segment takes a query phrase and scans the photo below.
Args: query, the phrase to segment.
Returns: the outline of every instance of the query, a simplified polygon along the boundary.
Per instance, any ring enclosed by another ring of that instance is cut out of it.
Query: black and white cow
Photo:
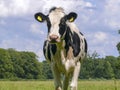
[[[72,90],[77,90],[77,83],[80,70],[81,62],[81,61],[85,56],[87,52],[87,44],[85,39],[82,33],[80,32],[79,31],[75,24],[73,23],[76,18],[77,18],[77,14],[73,12],[72,12],[67,15],[65,13],[63,9],[61,8],[57,8],[55,7],[50,10],[48,15],[45,15],[41,13],[40,12],[35,14],[35,19],[40,22],[42,22],[46,21],[48,29],[48,31],[47,40],[45,41],[43,49],[45,57],[48,61],[50,61],[51,66],[54,77],[55,90],[67,90],[69,83],[70,79],[71,81],[70,85],[71,89]],[[60,77],[61,79],[61,74],[64,76],[63,85],[62,84]],[[71,80],[70,78],[71,76]]]

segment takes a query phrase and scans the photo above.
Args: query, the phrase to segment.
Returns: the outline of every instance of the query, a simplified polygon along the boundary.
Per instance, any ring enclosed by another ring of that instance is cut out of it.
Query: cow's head
[[[55,7],[51,9],[48,15],[43,15],[45,14],[41,13],[40,12],[35,14],[35,19],[40,22],[42,22],[46,21],[47,22],[48,32],[48,37],[47,38],[50,43],[54,43],[61,42],[62,38],[63,39],[66,32],[66,30],[68,26],[67,27],[67,22],[71,23],[72,22],[76,19],[77,15],[76,13],[72,12],[67,15],[65,14],[63,9],[61,8],[57,8]]]

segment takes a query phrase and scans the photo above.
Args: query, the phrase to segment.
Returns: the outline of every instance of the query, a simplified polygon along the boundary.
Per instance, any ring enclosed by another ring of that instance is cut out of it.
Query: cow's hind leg
[[[51,66],[54,77],[54,80],[55,90],[62,90],[62,86],[60,78],[61,77],[60,74],[59,70],[57,68],[53,63]]]
[[[72,79],[70,86],[71,86],[71,90],[77,90],[77,86],[78,78],[80,70],[81,63],[79,62],[78,61],[76,66],[75,66],[73,74]]]

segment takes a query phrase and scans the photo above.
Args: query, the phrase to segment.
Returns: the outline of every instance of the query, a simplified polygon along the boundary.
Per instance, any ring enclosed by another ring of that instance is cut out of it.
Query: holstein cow
[[[39,12],[35,14],[35,19],[40,22],[42,22],[46,21],[48,29],[48,31],[47,40],[45,41],[43,49],[45,57],[50,63],[54,77],[55,90],[62,90],[63,87],[63,90],[67,90],[69,83],[70,79],[71,81],[70,86],[71,90],[77,90],[77,83],[80,70],[81,62],[81,61],[85,56],[87,52],[87,44],[85,39],[82,33],[80,32],[79,31],[75,24],[73,23],[76,18],[77,18],[77,14],[73,12],[72,12],[67,15],[62,8],[57,8],[55,7],[50,10],[48,15],[44,15],[43,13]],[[61,79],[61,73],[63,78],[64,76],[63,84],[62,86]],[[70,78],[71,76],[71,80]]]

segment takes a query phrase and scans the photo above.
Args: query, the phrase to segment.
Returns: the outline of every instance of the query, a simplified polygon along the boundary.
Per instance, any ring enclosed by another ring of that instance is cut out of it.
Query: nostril
[[[50,40],[54,40],[58,39],[58,36],[56,35],[52,35],[48,37],[50,37]]]

